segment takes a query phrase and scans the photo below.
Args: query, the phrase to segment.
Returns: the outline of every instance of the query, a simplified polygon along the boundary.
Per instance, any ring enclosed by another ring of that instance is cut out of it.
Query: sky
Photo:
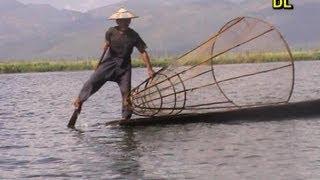
[[[17,0],[23,3],[28,3],[45,4],[49,4],[59,9],[67,9],[85,12],[85,11],[100,7],[115,3],[122,1],[124,0]],[[237,2],[241,2],[244,0],[229,0],[227,1]]]
[[[17,0],[23,3],[28,3],[45,4],[49,4],[53,6],[54,7],[61,9],[68,9],[80,11],[84,12],[88,10],[103,6],[115,3],[122,1],[123,0]]]

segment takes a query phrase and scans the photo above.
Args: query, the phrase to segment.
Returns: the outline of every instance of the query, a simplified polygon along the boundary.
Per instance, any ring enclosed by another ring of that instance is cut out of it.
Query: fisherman
[[[81,108],[82,104],[92,95],[96,92],[108,81],[112,81],[117,83],[120,89],[122,97],[122,116],[123,120],[129,120],[132,115],[131,103],[129,97],[130,92],[131,88],[131,73],[132,69],[131,62],[131,55],[135,46],[141,54],[143,60],[146,65],[148,72],[149,77],[152,78],[155,72],[154,72],[151,65],[149,56],[146,50],[147,47],[145,43],[139,35],[139,34],[129,27],[132,18],[139,18],[124,8],[121,8],[107,19],[111,20],[115,20],[118,26],[112,27],[108,29],[105,35],[105,40],[104,51],[109,50],[107,54],[103,60],[98,66],[95,71],[84,85],[77,98],[73,103],[76,109]]]

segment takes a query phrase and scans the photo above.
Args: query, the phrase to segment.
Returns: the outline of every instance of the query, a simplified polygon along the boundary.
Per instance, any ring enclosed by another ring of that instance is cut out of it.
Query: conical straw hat
[[[139,17],[128,11],[128,10],[124,8],[120,8],[119,10],[108,18],[110,20],[122,19],[126,19],[130,18],[130,19],[134,18],[138,18]]]

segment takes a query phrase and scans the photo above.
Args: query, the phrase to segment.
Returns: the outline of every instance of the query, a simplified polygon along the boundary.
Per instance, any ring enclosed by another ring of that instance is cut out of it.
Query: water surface
[[[67,72],[15,74],[0,75],[0,179],[107,179],[259,179],[320,179],[320,117],[288,119],[280,121],[258,121],[251,122],[244,119],[226,123],[198,123],[194,124],[140,127],[105,127],[103,123],[120,117],[120,93],[116,84],[108,83],[84,105],[84,109],[79,119],[77,126],[81,131],[76,131],[65,128],[73,109],[71,103],[73,97],[77,95],[82,85],[89,76],[91,71]],[[297,101],[316,99],[320,98],[320,62],[297,62],[296,85],[292,100]],[[134,86],[146,78],[145,69],[135,69],[133,74]]]

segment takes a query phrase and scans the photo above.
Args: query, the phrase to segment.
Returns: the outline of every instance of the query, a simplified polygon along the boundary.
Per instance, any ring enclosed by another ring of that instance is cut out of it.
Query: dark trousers
[[[122,97],[122,118],[131,118],[132,115],[131,104],[129,97],[131,86],[131,68],[123,69],[122,69],[118,67],[116,62],[105,62],[101,64],[85,83],[79,95],[80,100],[82,103],[86,101],[89,97],[95,93],[108,81],[112,81],[117,83],[120,89]]]

